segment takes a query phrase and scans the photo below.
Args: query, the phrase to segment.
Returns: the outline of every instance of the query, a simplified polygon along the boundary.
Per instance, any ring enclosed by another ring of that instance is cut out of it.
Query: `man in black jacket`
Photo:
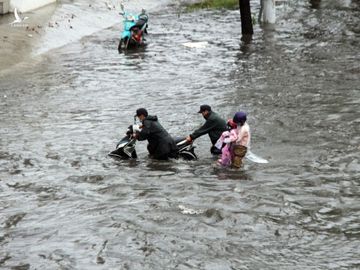
[[[186,138],[190,142],[203,135],[208,134],[210,138],[212,145],[211,149],[210,150],[212,154],[221,154],[221,150],[218,149],[214,146],[217,141],[220,137],[222,133],[223,132],[227,130],[226,121],[223,119],[216,113],[212,111],[210,106],[208,105],[201,105],[198,113],[202,114],[206,121],[203,125],[203,126],[196,130]]]
[[[136,139],[140,141],[144,140],[148,140],[148,144],[147,148],[151,157],[161,160],[165,160],[169,158],[175,158],[177,155],[177,147],[173,138],[169,134],[161,125],[158,121],[157,116],[149,116],[147,110],[143,108],[139,108],[136,112],[136,115],[142,123],[141,130],[135,134]]]

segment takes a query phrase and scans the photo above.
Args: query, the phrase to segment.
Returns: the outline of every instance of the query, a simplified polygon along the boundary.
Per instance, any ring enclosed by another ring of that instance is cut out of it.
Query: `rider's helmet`
[[[237,128],[237,124],[232,120],[234,119],[229,119],[227,122],[227,126],[229,130],[234,129],[236,129]]]
[[[241,111],[237,112],[236,112],[233,118],[233,121],[238,124],[239,122],[241,125],[244,124],[247,119],[247,114],[245,112]]]

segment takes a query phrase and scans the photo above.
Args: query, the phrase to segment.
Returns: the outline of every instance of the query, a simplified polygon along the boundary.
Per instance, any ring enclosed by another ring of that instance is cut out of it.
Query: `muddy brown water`
[[[239,41],[239,16],[237,11],[201,11],[179,14],[173,6],[151,14],[147,48],[120,55],[116,50],[119,28],[115,26],[21,64],[0,76],[0,268],[5,269],[358,269],[360,265],[359,253],[360,239],[360,173],[359,154],[360,150],[359,27],[360,9],[358,1],[330,1],[315,9],[306,1],[287,5],[280,8],[277,26],[273,29],[256,25],[252,43],[246,45]],[[269,160],[269,164],[261,165],[246,161],[244,168],[238,171],[214,166],[215,159],[209,153],[209,140],[206,136],[194,141],[199,160],[189,162],[181,160],[163,162],[148,160],[145,143],[137,143],[139,159],[131,161],[115,160],[107,156],[133,120],[134,111],[141,106],[148,108],[174,136],[185,136],[204,122],[196,112],[201,103],[208,103],[226,119],[239,109],[247,110],[252,131],[252,151]],[[193,49],[184,47],[182,43],[191,41],[208,41],[206,48]]]

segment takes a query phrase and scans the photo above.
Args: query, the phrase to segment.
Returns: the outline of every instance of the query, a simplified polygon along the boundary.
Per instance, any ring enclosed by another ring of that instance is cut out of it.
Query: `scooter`
[[[130,13],[125,12],[122,4],[121,6],[122,12],[119,13],[124,17],[124,26],[123,30],[121,34],[121,38],[118,47],[118,51],[121,52],[123,48],[126,50],[130,48],[139,47],[144,45],[144,34],[147,34],[148,20],[148,16],[144,8],[139,15],[134,15]]]
[[[134,132],[138,131],[140,130],[138,125],[134,124],[129,126],[124,137],[122,138],[116,146],[116,149],[108,154],[110,156],[123,159],[136,159],[137,155],[135,147],[136,145],[136,140],[133,136]],[[177,157],[187,160],[196,160],[197,156],[194,151],[195,147],[192,143],[187,141],[185,137],[180,137],[174,139],[178,149],[177,153]]]

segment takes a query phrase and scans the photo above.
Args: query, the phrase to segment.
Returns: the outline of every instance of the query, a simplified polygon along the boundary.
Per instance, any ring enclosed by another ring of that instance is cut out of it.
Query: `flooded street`
[[[148,46],[137,51],[118,54],[117,47],[121,27],[117,25],[35,57],[0,73],[0,269],[153,269],[359,269],[360,225],[360,86],[360,1],[331,0],[314,9],[308,1],[291,1],[278,7],[276,27],[272,28],[255,25],[252,44],[241,44],[239,11],[209,10],[181,13],[176,5],[150,12]],[[145,141],[137,143],[138,159],[127,161],[116,160],[107,156],[132,122],[137,107],[146,107],[150,113],[158,116],[162,125],[174,136],[185,136],[205,122],[197,112],[200,104],[209,103],[223,118],[230,118],[236,110],[247,110],[252,134],[252,152],[269,160],[269,164],[257,164],[246,161],[242,170],[223,169],[214,165],[216,159],[211,156],[209,138],[204,136],[195,141],[198,161],[179,160],[164,162],[148,160]],[[209,42],[204,48],[187,48],[181,44],[195,41]],[[260,8],[254,4],[253,13]]]

